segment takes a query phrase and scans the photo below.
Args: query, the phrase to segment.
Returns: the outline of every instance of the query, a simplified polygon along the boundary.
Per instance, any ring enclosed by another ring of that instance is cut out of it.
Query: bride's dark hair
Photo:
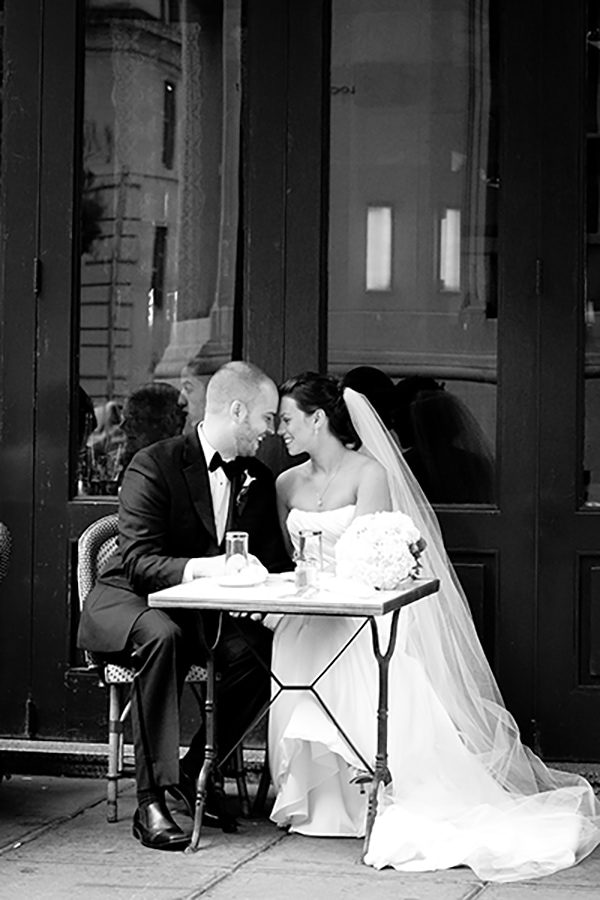
[[[333,376],[307,371],[287,380],[279,389],[280,398],[290,396],[296,403],[301,411],[306,414],[310,414],[321,408],[327,417],[330,431],[336,437],[346,446],[356,450],[362,444],[352,424],[342,393],[343,388],[340,380]]]

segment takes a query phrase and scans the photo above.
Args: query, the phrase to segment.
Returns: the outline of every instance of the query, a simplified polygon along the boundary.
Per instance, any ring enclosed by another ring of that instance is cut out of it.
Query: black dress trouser
[[[135,755],[136,785],[138,791],[152,791],[176,784],[179,780],[180,700],[185,678],[192,663],[204,664],[205,656],[198,626],[200,613],[189,610],[168,611],[149,607],[136,620],[130,633],[129,648],[136,670],[132,700],[132,725]],[[262,625],[247,618],[232,620],[228,614],[223,614],[219,640],[215,654],[215,664],[220,677],[217,689],[217,740],[220,758],[227,754],[269,699],[270,683],[268,670],[262,666],[250,648],[256,652],[268,667],[271,653],[272,633]],[[204,730],[203,725],[193,739],[183,764],[192,776],[198,773],[204,754]]]

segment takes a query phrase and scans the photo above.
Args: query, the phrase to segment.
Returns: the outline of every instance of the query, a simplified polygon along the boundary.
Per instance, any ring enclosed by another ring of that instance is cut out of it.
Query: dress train
[[[525,781],[519,793],[490,772],[502,769],[470,748],[433,686],[420,660],[411,654],[411,618],[401,613],[396,651],[390,667],[390,699],[388,752],[392,783],[381,791],[379,809],[365,862],[377,868],[391,866],[404,871],[425,871],[467,865],[484,881],[514,881],[546,875],[574,864],[600,843],[599,818],[584,812],[598,808],[591,787],[582,777],[543,768],[546,782],[537,789]],[[274,637],[272,670],[285,685],[305,686],[316,678],[319,694],[353,742],[356,751],[345,741],[317,698],[307,690],[283,691],[274,700],[269,719],[269,749],[272,775],[277,794],[271,817],[278,825],[305,835],[363,837],[367,796],[351,779],[375,758],[376,737],[377,669],[369,631],[366,627],[328,670],[332,657],[361,625],[362,620],[335,616],[286,616],[279,622]],[[325,562],[333,565],[335,542],[354,516],[353,505],[336,510],[313,512],[291,509],[287,526],[294,541],[300,528],[318,528],[322,531]],[[501,730],[500,755],[515,751],[531,760],[531,772],[544,765],[520,743],[512,718],[506,711]],[[418,603],[439,602],[436,598],[426,598]]]

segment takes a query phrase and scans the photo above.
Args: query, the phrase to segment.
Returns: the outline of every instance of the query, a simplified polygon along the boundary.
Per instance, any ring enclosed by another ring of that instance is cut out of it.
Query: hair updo
[[[294,400],[301,411],[308,415],[319,409],[323,410],[327,418],[330,431],[345,446],[356,449],[360,446],[361,442],[354,428],[346,405],[343,398],[343,389],[340,381],[336,377],[308,371],[287,380],[279,389],[280,398],[288,396]]]

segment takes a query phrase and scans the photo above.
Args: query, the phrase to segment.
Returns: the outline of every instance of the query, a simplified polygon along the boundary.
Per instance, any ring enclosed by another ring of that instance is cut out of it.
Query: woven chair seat
[[[134,676],[134,670],[128,667],[110,663],[103,666],[103,681],[107,684],[123,684],[132,683]],[[190,668],[185,680],[188,683],[197,683],[206,682],[207,678],[207,672],[205,668],[198,665],[192,665]]]

